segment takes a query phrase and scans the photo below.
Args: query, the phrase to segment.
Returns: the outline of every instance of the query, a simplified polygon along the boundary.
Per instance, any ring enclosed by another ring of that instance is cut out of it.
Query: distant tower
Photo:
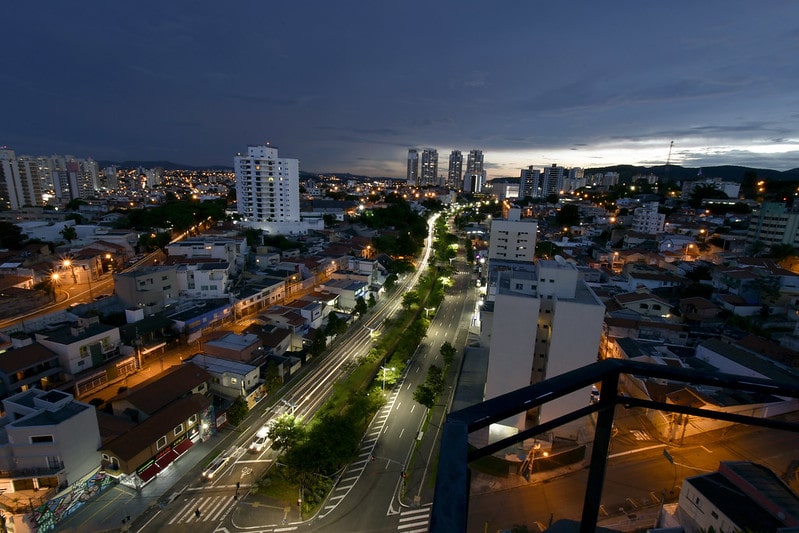
[[[421,159],[421,170],[419,182],[421,186],[438,186],[438,154],[436,149],[428,148],[423,151]]]
[[[544,173],[542,183],[543,190],[542,195],[544,198],[552,194],[559,194],[559,191],[563,189],[563,183],[565,168],[552,163],[552,166],[544,168]]]
[[[419,185],[419,155],[417,149],[408,149],[406,181],[408,185]]]
[[[541,178],[541,171],[534,169],[532,165],[527,168],[521,170],[520,183],[520,189],[519,194],[520,198],[530,197],[533,198],[540,198],[542,193]]]
[[[467,162],[467,168],[465,173],[463,190],[467,192],[478,192],[480,191],[485,180],[484,161],[484,156],[481,150],[471,150],[468,155]]]
[[[238,155],[234,157],[234,169],[236,177],[237,201],[238,210],[243,222],[300,222],[299,179],[299,163],[297,159],[279,158],[277,148],[267,145],[249,146],[246,155]]]
[[[447,186],[460,189],[462,180],[463,155],[460,150],[454,150],[450,153],[449,160],[447,182]]]

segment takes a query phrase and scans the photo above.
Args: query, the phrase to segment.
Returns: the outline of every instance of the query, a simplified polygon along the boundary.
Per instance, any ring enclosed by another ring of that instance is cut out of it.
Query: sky
[[[404,177],[408,148],[436,148],[439,154],[439,174],[445,174],[450,150],[483,150],[489,178],[519,176],[520,168],[554,165],[589,168],[620,164],[704,167],[726,164],[783,170],[799,167],[799,7],[798,1],[598,1],[544,2],[533,0],[497,1],[269,1],[169,0],[126,2],[86,0],[76,3],[49,1],[10,2],[3,5],[0,142],[20,155],[68,154],[100,160],[165,160],[193,166],[227,165],[250,145],[270,142],[282,156],[300,159],[300,170]]]

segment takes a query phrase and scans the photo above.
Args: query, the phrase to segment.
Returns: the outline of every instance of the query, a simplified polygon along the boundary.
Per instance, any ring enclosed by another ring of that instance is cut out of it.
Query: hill
[[[606,167],[584,169],[585,174],[604,172],[618,172],[622,182],[629,181],[636,175],[653,173],[665,180],[673,181],[696,180],[699,176],[700,167],[684,167],[677,165],[661,165],[649,167],[626,165],[617,165]],[[789,181],[799,181],[799,168],[783,171],[767,169],[762,169],[730,165],[701,167],[701,178],[720,178],[726,181],[742,182],[746,174],[752,172],[758,177],[766,180]]]

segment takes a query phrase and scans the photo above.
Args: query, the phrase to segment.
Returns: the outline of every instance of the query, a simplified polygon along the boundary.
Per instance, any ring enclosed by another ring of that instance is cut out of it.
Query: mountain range
[[[584,169],[585,174],[612,172],[618,172],[622,182],[629,182],[633,176],[638,175],[654,174],[667,181],[680,181],[704,178],[720,178],[726,181],[742,182],[747,173],[752,173],[761,179],[783,181],[799,181],[799,168],[784,171],[729,165],[706,167],[684,167],[677,165],[662,165],[649,167],[629,165],[616,165],[612,166]],[[162,168],[166,170],[201,170],[232,171],[232,167],[222,166],[199,167],[179,164],[168,161],[124,161],[120,162],[106,161],[98,161],[99,168],[115,165],[119,168]],[[333,174],[346,179],[366,180],[374,177],[345,173],[305,172],[301,170],[300,175],[304,178],[320,175],[329,175]]]

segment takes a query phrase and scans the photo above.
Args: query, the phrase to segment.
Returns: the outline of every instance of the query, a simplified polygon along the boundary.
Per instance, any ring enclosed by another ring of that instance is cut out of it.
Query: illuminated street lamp
[[[71,269],[71,271],[73,279],[73,283],[76,284],[78,283],[76,274],[75,273],[74,266],[70,259],[64,259],[63,262],[63,266]]]

